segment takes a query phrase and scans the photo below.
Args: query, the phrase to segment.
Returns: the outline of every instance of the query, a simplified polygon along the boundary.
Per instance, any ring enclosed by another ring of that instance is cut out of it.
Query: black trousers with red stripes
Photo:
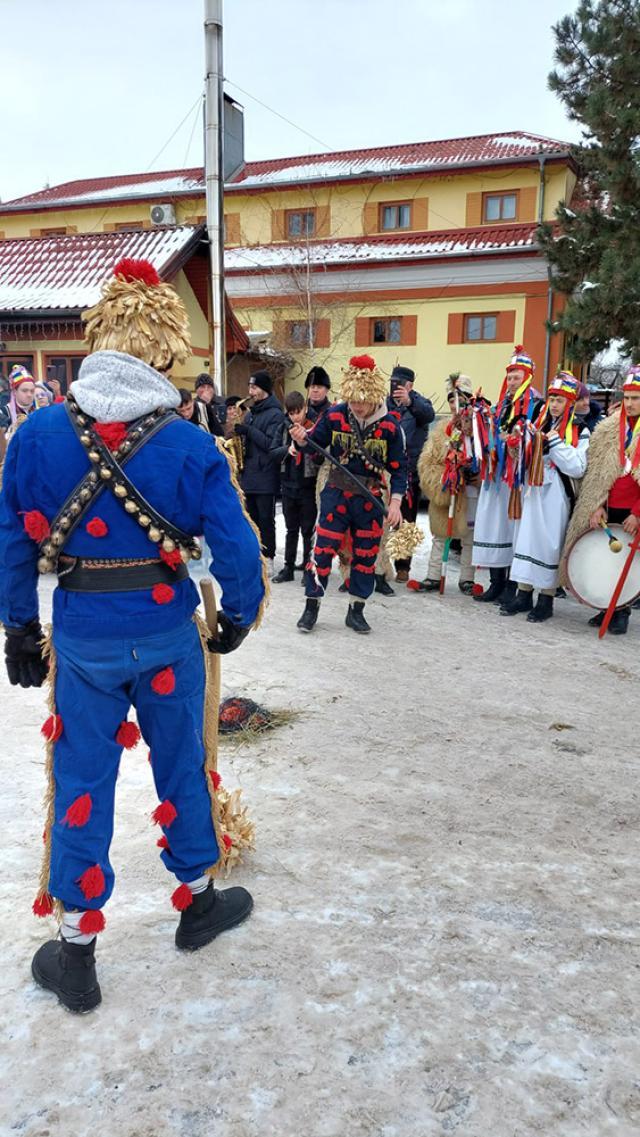
[[[349,593],[356,598],[364,601],[372,594],[375,585],[374,572],[382,532],[381,515],[370,501],[362,497],[329,485],[322,492],[320,502],[320,513],[316,529],[316,544],[305,576],[305,593],[308,598],[321,598],[325,593],[333,560],[347,532],[351,535],[352,551]]]

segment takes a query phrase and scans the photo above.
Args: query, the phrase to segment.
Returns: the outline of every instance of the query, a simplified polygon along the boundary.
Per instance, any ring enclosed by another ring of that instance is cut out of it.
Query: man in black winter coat
[[[284,567],[272,578],[274,583],[293,582],[299,536],[303,538],[303,559],[301,568],[305,569],[310,561],[313,536],[317,516],[316,485],[319,466],[314,460],[314,453],[305,453],[293,443],[285,426],[281,445],[273,451],[273,458],[280,464],[282,507],[286,528]],[[294,425],[303,425],[307,431],[313,427],[313,421],[306,416],[306,401],[300,392],[292,391],[285,396],[285,410]]]
[[[282,408],[273,394],[273,379],[267,371],[261,369],[249,378],[249,393],[253,400],[253,405],[244,422],[236,424],[234,432],[244,438],[245,452],[241,483],[245,495],[248,512],[259,530],[263,552],[267,560],[269,573],[273,572],[273,563],[276,547],[275,518],[275,502],[279,487],[279,466],[270,453],[281,441],[285,419]]]
[[[401,507],[403,519],[414,523],[417,516],[420,493],[419,481],[417,471],[418,460],[429,433],[429,424],[434,421],[435,414],[431,401],[413,390],[415,374],[412,369],[399,365],[394,367],[391,376],[391,392],[387,400],[388,408],[400,413],[400,423],[406,438],[408,465],[408,488]],[[396,581],[408,581],[411,558],[395,561]]]
[[[308,373],[305,382],[308,400],[307,407],[307,416],[314,423],[333,405],[329,397],[329,392],[331,388],[331,380],[326,370],[320,366],[313,366]]]

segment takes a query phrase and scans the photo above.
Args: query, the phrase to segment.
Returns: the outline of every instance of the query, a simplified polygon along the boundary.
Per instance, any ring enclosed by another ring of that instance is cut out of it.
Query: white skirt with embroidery
[[[484,481],[480,491],[475,519],[472,560],[473,566],[493,568],[510,567],[513,557],[514,541],[517,523],[508,517],[510,490],[506,483],[501,481],[496,483]]]

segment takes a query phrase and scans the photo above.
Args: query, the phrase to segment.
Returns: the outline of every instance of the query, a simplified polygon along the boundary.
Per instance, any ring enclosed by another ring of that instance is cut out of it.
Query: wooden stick
[[[633,559],[640,545],[640,526],[634,536],[633,541],[630,546],[630,550],[613,593],[603,621],[599,631],[599,638],[603,638],[607,631],[618,601],[630,570]]]
[[[210,578],[205,578],[200,582],[200,586],[207,625],[212,638],[218,638],[217,610],[217,606],[213,584]]]

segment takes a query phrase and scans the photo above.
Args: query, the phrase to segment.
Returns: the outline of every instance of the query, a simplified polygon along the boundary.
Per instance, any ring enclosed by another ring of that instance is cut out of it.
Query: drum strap
[[[576,502],[576,495],[574,485],[572,479],[566,474],[562,472],[556,467],[556,470],[560,478],[567,496],[569,505],[569,517],[572,517]]]

